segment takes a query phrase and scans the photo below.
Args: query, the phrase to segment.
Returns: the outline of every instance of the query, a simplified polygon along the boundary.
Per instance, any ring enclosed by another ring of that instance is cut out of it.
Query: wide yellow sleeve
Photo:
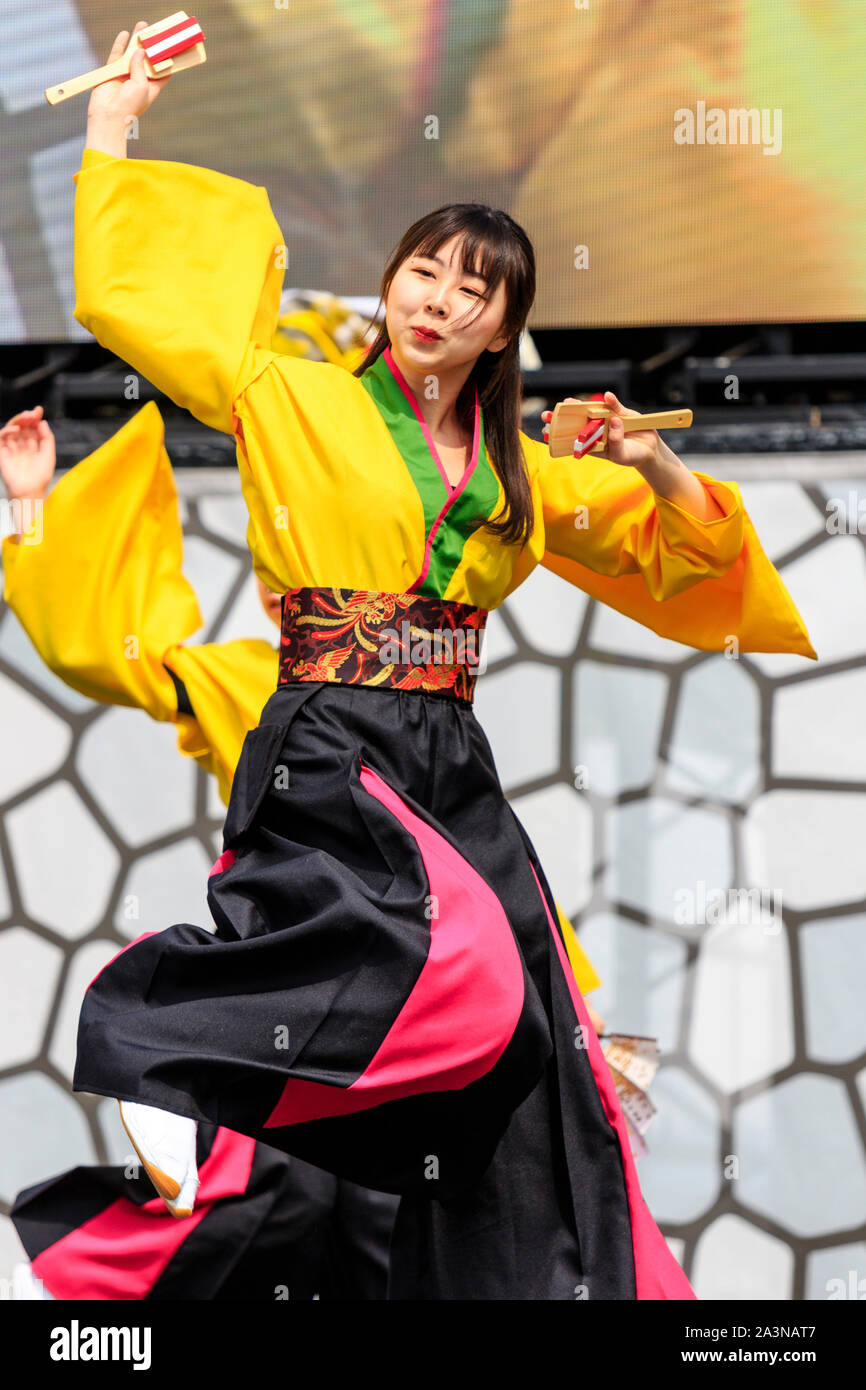
[[[47,666],[69,685],[93,700],[143,709],[156,720],[177,720],[176,688],[162,661],[166,648],[189,637],[203,622],[195,593],[182,573],[182,538],[174,479],[165,449],[162,418],[152,401],[139,410],[116,434],[57,481],[43,505],[41,542],[32,544],[3,541],[4,596]]]
[[[573,926],[556,899],[554,899],[558,919],[562,932],[568,956],[581,994],[585,994],[601,984],[600,978],[580,943]]]
[[[278,651],[262,639],[242,639],[229,642],[175,646],[165,653],[165,662],[184,684],[195,718],[178,731],[178,745],[181,752],[194,757],[205,770],[216,776],[221,800],[228,805],[234,773],[246,734],[258,725],[262,707],[277,687]]]
[[[267,356],[278,317],[285,261],[282,235],[264,188],[204,168],[178,163],[115,157],[87,148],[75,176],[74,251],[75,317],[102,345],[120,357],[175,402],[209,426],[233,434],[232,401],[261,367],[250,347],[258,343]]]
[[[656,495],[638,471],[602,459],[551,458],[547,445],[520,435],[529,467],[534,504],[541,514],[538,562],[588,594],[665,637],[704,650],[787,651],[818,659],[804,624],[780,576],[764,552],[735,482],[721,482],[702,472],[693,473],[721,506],[724,514],[704,522],[670,500]]]

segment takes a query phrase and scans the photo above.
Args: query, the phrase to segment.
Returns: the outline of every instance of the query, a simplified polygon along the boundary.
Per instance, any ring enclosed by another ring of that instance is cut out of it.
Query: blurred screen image
[[[199,164],[266,187],[290,254],[285,283],[352,296],[377,295],[384,262],[406,227],[425,211],[451,201],[480,201],[504,208],[524,226],[537,251],[538,290],[529,328],[857,320],[866,317],[866,176],[860,156],[866,131],[862,84],[866,60],[866,12],[859,0],[727,0],[709,7],[687,0],[205,0],[194,12],[205,33],[207,63],[173,78],[166,92],[130,135],[129,156]],[[141,12],[118,0],[0,0],[0,118],[3,170],[0,203],[0,340],[8,344],[88,339],[74,317],[72,244],[75,174],[84,148],[88,93],[49,107],[43,89],[104,64],[117,31],[169,17],[171,6]]]

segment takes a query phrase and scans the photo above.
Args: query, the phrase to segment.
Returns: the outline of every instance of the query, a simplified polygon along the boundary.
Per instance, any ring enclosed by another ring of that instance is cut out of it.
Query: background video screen
[[[859,0],[353,0],[205,0],[191,7],[206,35],[207,63],[173,78],[128,143],[129,157],[199,164],[266,187],[290,254],[285,286],[377,297],[387,256],[411,221],[447,201],[478,201],[504,208],[524,226],[536,249],[539,287],[528,327],[543,328],[845,320],[866,318],[866,101],[866,7]],[[73,317],[73,178],[85,144],[87,93],[49,107],[43,89],[103,64],[118,31],[174,14],[169,3],[139,11],[126,0],[0,0],[0,340],[6,344],[90,339]]]

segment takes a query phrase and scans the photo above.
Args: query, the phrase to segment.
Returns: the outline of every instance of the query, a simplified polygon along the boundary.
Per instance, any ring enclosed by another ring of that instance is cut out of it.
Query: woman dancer
[[[0,431],[0,478],[23,518],[43,512],[39,545],[21,544],[18,533],[3,541],[4,597],[48,667],[71,687],[102,703],[133,705],[177,726],[179,750],[215,776],[226,804],[242,742],[277,683],[278,652],[259,638],[189,645],[184,640],[202,623],[198,602],[181,570],[183,538],[160,412],[152,401],[49,491],[56,465],[54,437],[40,407],[17,414]],[[24,1190],[16,1198],[10,1214],[38,1278],[55,1298],[271,1298],[281,1284],[296,1298],[384,1298],[388,1247],[397,1198],[356,1185],[231,1131],[203,1125],[199,1128],[197,1166],[206,1184],[207,1210],[200,1195],[197,1209],[206,1220],[177,1227],[146,1177],[130,1178],[124,1166],[79,1168]],[[585,992],[600,983],[560,908],[580,990]],[[260,602],[271,622],[280,623],[280,599],[257,580]],[[128,637],[135,630],[146,635],[146,648],[133,663],[128,658]],[[588,1005],[597,1032],[604,1023]]]
[[[614,417],[606,460],[557,460],[519,430],[518,340],[534,297],[534,258],[526,234],[506,214],[474,204],[442,207],[409,228],[382,277],[386,322],[357,373],[279,357],[266,347],[279,301],[285,249],[264,190],[198,167],[125,159],[124,118],[143,113],[165,83],[149,83],[135,57],[130,77],[96,89],[75,203],[76,316],[97,338],[205,423],[235,435],[254,566],[267,587],[284,594],[279,683],[244,745],[226,817],[221,871],[211,877],[208,898],[217,934],[181,923],[129,947],[91,984],[82,1007],[74,1088],[121,1098],[146,1129],[150,1106],[193,1121],[219,1122],[364,1184],[401,1195],[391,1252],[389,1298],[633,1299],[694,1297],[643,1201],[614,1085],[567,962],[550,889],[528,836],[504,798],[488,744],[472,710],[474,644],[486,616],[540,563],[659,632],[703,649],[814,651],[788,593],[762,549],[734,484],[691,473],[650,430],[627,437]]]

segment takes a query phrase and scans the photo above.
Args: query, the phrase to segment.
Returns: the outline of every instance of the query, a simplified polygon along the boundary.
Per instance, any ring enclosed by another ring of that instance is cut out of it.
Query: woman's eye
[[[464,287],[464,292],[466,292],[476,296],[476,297],[483,298],[483,294],[468,287]],[[416,267],[413,269],[419,274],[432,277],[432,273],[422,268]]]

